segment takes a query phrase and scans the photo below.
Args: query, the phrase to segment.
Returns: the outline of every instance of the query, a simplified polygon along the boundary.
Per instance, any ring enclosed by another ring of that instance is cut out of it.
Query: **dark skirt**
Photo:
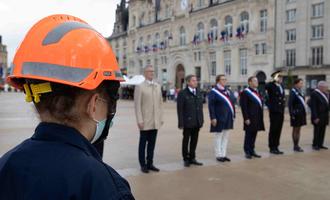
[[[299,115],[295,115],[290,117],[291,119],[290,121],[291,127],[300,127],[306,125],[306,114],[301,114]]]

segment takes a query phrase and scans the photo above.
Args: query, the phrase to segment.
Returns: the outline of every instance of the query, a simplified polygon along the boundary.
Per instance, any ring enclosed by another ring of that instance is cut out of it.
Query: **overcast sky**
[[[0,0],[0,35],[2,35],[2,43],[8,46],[8,63],[11,63],[17,47],[31,26],[44,17],[54,14],[71,14],[84,20],[107,38],[112,32],[113,26],[115,19],[115,12],[116,6],[121,0]]]

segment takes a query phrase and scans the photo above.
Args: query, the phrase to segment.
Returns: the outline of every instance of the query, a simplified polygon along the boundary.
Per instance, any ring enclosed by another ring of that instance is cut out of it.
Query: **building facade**
[[[0,86],[3,86],[4,84],[7,73],[7,58],[8,52],[7,54],[7,49],[6,44],[5,46],[2,42],[2,37],[0,34]]]
[[[305,82],[306,92],[309,93],[311,89],[315,88],[318,81],[323,80],[330,81],[330,55],[330,41],[330,0],[282,0],[276,2],[276,29],[275,36],[276,40],[275,47],[276,51],[275,58],[275,67],[279,69],[290,71],[292,76],[302,78]]]
[[[275,14],[275,0],[161,0],[130,0],[128,6],[118,7],[116,13],[122,13],[128,8],[128,21],[126,29],[117,25],[121,20],[119,14],[117,16],[113,34],[109,39],[112,47],[117,56],[120,66],[126,71],[129,76],[142,73],[144,67],[149,64],[155,67],[157,80],[168,88],[182,88],[184,84],[184,76],[190,74],[195,74],[199,80],[201,88],[206,88],[215,83],[215,75],[220,74],[226,74],[231,87],[241,89],[246,85],[247,78],[255,74],[263,85],[274,68]],[[121,5],[125,4],[123,0]]]

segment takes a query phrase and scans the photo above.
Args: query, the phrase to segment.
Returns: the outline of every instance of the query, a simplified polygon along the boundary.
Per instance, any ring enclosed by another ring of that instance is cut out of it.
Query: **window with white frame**
[[[182,25],[180,28],[180,46],[182,46],[186,45],[186,34],[185,29]]]
[[[197,29],[197,33],[199,41],[203,41],[204,39],[204,25],[201,21],[199,24],[198,22]]]
[[[288,42],[292,42],[296,41],[296,29],[289,29],[291,30],[287,30],[286,33],[286,41]]]
[[[265,43],[261,43],[262,54],[267,54],[267,44]]]
[[[210,55],[210,63],[211,71],[211,75],[214,76],[216,75],[216,54],[215,52],[211,52]]]
[[[323,24],[319,25],[313,25],[312,28],[312,39],[322,39],[324,35],[324,28]]]
[[[289,49],[287,50],[286,51],[286,66],[295,66],[296,64],[296,50],[294,49]]]
[[[165,10],[165,18],[168,18],[172,15],[171,14],[170,11],[171,13],[170,6],[168,5],[166,5]]]
[[[231,52],[229,49],[228,51],[224,51],[224,61],[225,73],[226,75],[230,75],[231,73]]]
[[[324,3],[322,2],[323,3],[313,4],[312,7],[312,17],[323,17],[324,15]]]
[[[164,32],[164,43],[165,47],[168,47],[169,33],[167,30]]]
[[[197,0],[197,7],[199,8],[203,7],[204,3],[204,0]]]
[[[134,40],[132,40],[132,52],[135,52],[136,50],[136,41]]]
[[[230,16],[226,16],[225,19],[225,30],[228,36],[232,36],[233,32],[233,18]]]
[[[247,49],[241,49],[239,50],[240,62],[240,74],[243,75],[247,75]]]
[[[159,48],[160,46],[160,35],[161,34],[157,33],[155,35],[155,42],[156,48]]]
[[[322,65],[323,63],[323,47],[313,47],[312,50],[312,65]]]
[[[155,58],[154,61],[154,67],[155,77],[158,78],[158,58]]]
[[[211,30],[210,28],[211,37],[212,35],[211,41],[214,42],[218,36],[218,23],[216,19],[212,19],[210,22]]]
[[[258,55],[260,54],[260,46],[257,42],[257,44],[255,44],[255,54]]]
[[[267,32],[267,21],[268,13],[266,9],[262,10],[260,12],[260,32],[263,32],[261,33]]]
[[[287,10],[286,13],[286,21],[288,22],[292,22],[296,21],[296,9],[289,9],[291,10]]]
[[[240,27],[244,28],[243,29],[242,32],[248,32],[249,30],[249,16],[248,12],[245,11],[241,13],[240,18]]]
[[[140,37],[138,46],[141,48],[143,48],[144,47],[143,38],[144,37]]]

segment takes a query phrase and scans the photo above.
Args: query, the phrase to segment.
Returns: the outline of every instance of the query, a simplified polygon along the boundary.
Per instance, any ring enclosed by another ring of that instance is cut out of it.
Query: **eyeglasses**
[[[108,106],[108,116],[109,118],[113,118],[116,112],[116,108],[118,97],[117,98],[113,97],[114,98],[110,97],[109,96],[109,100],[107,100],[101,97],[98,97],[97,101],[98,100],[102,102],[107,104]]]

